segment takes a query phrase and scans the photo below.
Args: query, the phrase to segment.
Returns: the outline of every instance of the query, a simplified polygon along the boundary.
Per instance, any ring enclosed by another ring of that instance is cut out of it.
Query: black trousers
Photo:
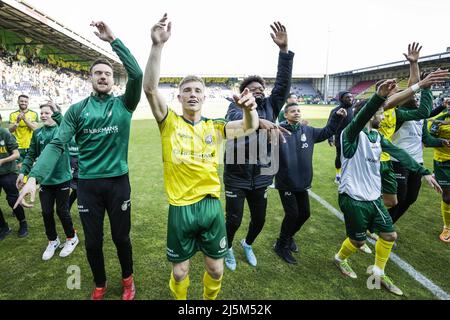
[[[128,278],[133,272],[132,249],[130,237],[131,219],[131,202],[130,197],[131,191],[128,174],[122,176],[110,178],[90,179],[79,179],[78,184],[78,207],[85,236],[85,245],[88,259],[94,278],[97,287],[101,287],[105,286],[106,280],[106,276],[103,251],[103,225],[105,214],[105,209],[108,214],[113,242],[116,247],[118,256],[122,271],[122,278]]]
[[[285,216],[282,223],[281,228],[279,239],[281,244],[287,244],[290,239],[299,231],[305,222],[309,219],[310,215],[310,207],[309,196],[308,191],[298,192],[287,191],[279,190],[280,197],[284,210]]]
[[[335,167],[336,169],[340,169],[342,166],[340,157],[341,155],[341,145],[339,140],[336,140],[335,142],[336,154],[335,163]]]
[[[418,173],[411,171],[404,167],[398,162],[392,160],[394,171],[396,175],[397,185],[398,183],[397,192],[397,197],[398,201],[397,205],[389,209],[389,212],[394,223],[402,216],[417,199],[420,191],[422,175]]]
[[[56,203],[56,212],[62,224],[66,237],[70,238],[74,237],[74,230],[69,208],[70,179],[69,181],[56,185],[41,185],[39,193],[44,224],[48,240],[52,241],[56,240],[57,236],[54,215],[54,207]]]
[[[246,243],[250,245],[254,242],[264,226],[267,206],[267,188],[262,188],[254,190],[250,190],[238,189],[226,187],[226,226],[228,242],[228,245],[231,249],[234,238],[236,232],[239,228],[241,224],[243,216],[245,199],[247,199],[251,217],[246,238]]]
[[[69,201],[68,206],[69,204],[69,212],[71,209],[73,204],[76,200],[77,198],[77,189],[72,189],[71,193],[70,191]]]
[[[0,175],[0,190],[4,190],[6,194],[6,198],[9,205],[12,209],[19,196],[19,193],[16,186],[17,174],[9,173],[10,174]],[[25,220],[25,213],[23,207],[19,205],[16,209],[13,209],[16,219],[20,222]],[[0,209],[0,228],[6,226],[6,222],[4,218],[3,214]]]

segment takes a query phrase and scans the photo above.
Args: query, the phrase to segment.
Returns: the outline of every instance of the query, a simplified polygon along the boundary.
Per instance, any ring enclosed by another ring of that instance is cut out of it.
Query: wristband
[[[415,84],[410,87],[413,92],[415,93],[419,91],[421,89],[418,83]]]

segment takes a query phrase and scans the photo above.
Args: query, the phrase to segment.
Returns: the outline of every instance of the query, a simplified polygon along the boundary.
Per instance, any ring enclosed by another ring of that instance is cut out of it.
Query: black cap
[[[342,101],[342,99],[345,94],[351,94],[351,92],[346,90],[345,91],[341,91],[338,93],[338,97],[339,101],[343,102]]]

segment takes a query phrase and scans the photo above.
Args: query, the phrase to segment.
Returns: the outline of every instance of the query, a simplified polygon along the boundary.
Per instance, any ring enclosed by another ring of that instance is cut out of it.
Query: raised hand
[[[425,79],[421,80],[418,84],[420,88],[429,88],[432,86],[431,85],[443,82],[448,79],[450,78],[450,71],[446,70],[437,69],[436,71],[430,73]]]
[[[389,79],[385,81],[378,87],[377,92],[377,94],[382,97],[385,97],[395,88],[396,84],[396,80],[394,79]]]
[[[90,25],[91,26],[96,27],[98,31],[94,31],[94,34],[102,40],[110,43],[115,40],[115,37],[108,25],[102,21],[94,22],[93,20]]]
[[[285,26],[283,25],[279,22],[274,22],[272,26],[271,24],[270,26],[272,30],[274,32],[270,34],[273,40],[277,45],[280,49],[280,51],[287,53],[288,51],[288,38]]]
[[[422,46],[419,47],[419,43],[417,43],[413,42],[413,44],[409,44],[408,47],[408,54],[403,53],[403,54],[407,60],[411,63],[415,63],[418,62],[420,51],[422,48]]]
[[[168,17],[166,12],[162,17],[158,22],[158,23],[153,26],[151,30],[151,36],[152,42],[154,45],[158,45],[163,44],[170,38],[171,34],[171,22],[167,23],[166,22]]]
[[[233,99],[236,104],[237,105],[241,108],[243,109],[247,109],[249,111],[256,110],[257,106],[255,99],[253,95],[248,88],[245,88],[243,92],[238,96],[237,95],[233,95]]]

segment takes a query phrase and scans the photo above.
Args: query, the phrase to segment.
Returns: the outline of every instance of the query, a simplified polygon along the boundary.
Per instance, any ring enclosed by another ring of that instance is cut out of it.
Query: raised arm
[[[278,63],[278,67],[277,74],[274,86],[270,96],[271,100],[275,119],[268,119],[274,122],[289,95],[291,85],[292,71],[294,53],[288,50],[288,37],[286,27],[279,22],[275,22],[270,26],[272,30],[271,36],[274,42],[280,48]]]
[[[407,100],[412,97],[415,93],[421,89],[425,89],[430,88],[432,84],[440,83],[444,81],[450,77],[450,74],[448,70],[441,70],[439,69],[433,72],[432,72],[425,78],[421,80],[417,83],[400,92],[394,94],[394,95],[390,96],[383,106],[384,110],[390,109]]]
[[[135,110],[140,100],[142,87],[142,78],[143,76],[141,68],[132,54],[118,38],[116,38],[111,29],[106,23],[102,21],[92,22],[90,26],[96,27],[97,31],[94,32],[97,37],[104,41],[109,43],[122,62],[124,66],[128,76],[125,93],[121,97],[127,109],[131,112]]]
[[[344,108],[340,108],[340,109],[333,113],[330,117],[330,118],[325,127],[321,128],[313,128],[313,137],[314,143],[318,143],[330,138],[334,135],[340,123],[347,115],[347,110]]]
[[[152,27],[151,32],[152,46],[145,70],[143,87],[148,101],[151,107],[154,116],[157,122],[161,122],[167,116],[168,108],[164,98],[158,90],[158,86],[160,78],[160,73],[161,55],[164,44],[170,38],[171,32],[171,22],[167,23],[167,14],[164,15],[157,24]]]
[[[408,53],[403,53],[403,54],[410,64],[410,74],[408,82],[408,87],[419,82],[420,78],[418,62],[419,57],[422,46],[419,47],[419,43],[408,44]],[[384,110],[387,110],[395,107],[405,102],[409,99],[409,95],[405,94],[406,95],[393,95],[388,98],[383,106]]]
[[[420,81],[420,73],[419,69],[418,60],[420,55],[420,51],[422,48],[422,46],[419,47],[419,43],[417,43],[413,42],[413,44],[409,44],[408,47],[408,54],[403,54],[410,64],[410,74],[408,82],[408,87],[409,87],[416,83]]]

